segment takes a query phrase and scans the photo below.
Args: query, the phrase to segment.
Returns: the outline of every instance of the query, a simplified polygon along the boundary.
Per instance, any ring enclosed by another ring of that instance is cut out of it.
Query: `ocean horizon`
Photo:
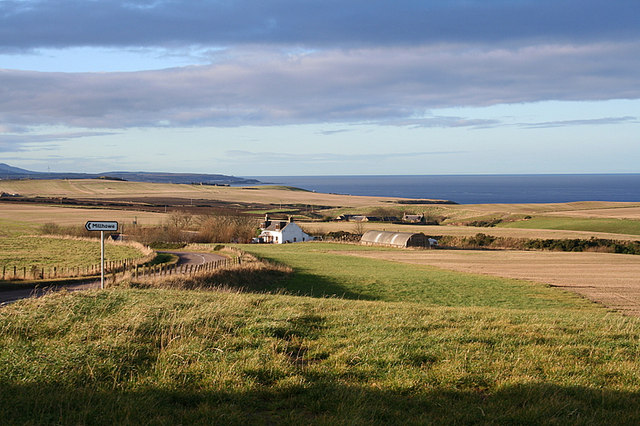
[[[353,195],[397,197],[411,199],[432,199],[447,200],[462,204],[529,203],[558,203],[584,201],[601,201],[640,202],[640,172],[626,174],[519,174],[497,175],[362,175],[292,176],[248,176],[265,184],[286,185],[317,192]]]

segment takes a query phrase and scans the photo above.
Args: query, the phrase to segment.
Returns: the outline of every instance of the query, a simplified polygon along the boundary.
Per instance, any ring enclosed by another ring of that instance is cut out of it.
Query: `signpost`
[[[104,289],[104,231],[110,231],[114,232],[118,230],[118,222],[114,221],[86,221],[85,228],[89,231],[101,231],[101,289]]]

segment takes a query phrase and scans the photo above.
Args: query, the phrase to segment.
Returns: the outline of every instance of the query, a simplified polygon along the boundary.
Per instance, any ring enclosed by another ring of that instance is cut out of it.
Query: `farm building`
[[[403,222],[412,223],[423,223],[425,219],[423,214],[406,214],[406,212],[403,216],[402,220]]]
[[[361,244],[368,245],[380,245],[396,247],[432,247],[438,244],[435,239],[431,239],[421,233],[395,232],[369,230],[361,237]]]
[[[261,225],[262,232],[259,237],[260,241],[266,243],[273,243],[278,244],[310,241],[314,239],[304,232],[290,217],[288,221],[278,221],[270,220],[267,214],[264,221]]]

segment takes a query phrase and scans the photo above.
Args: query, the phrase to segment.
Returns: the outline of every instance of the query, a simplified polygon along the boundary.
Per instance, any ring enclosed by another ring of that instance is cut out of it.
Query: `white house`
[[[314,239],[304,232],[297,224],[293,222],[291,218],[287,221],[271,221],[267,215],[264,222],[261,227],[262,231],[259,237],[262,242],[279,244],[310,241]]]

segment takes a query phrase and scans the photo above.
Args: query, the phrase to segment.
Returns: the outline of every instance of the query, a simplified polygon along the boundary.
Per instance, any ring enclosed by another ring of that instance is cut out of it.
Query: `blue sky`
[[[0,0],[0,162],[34,170],[97,172],[113,170],[193,172],[256,175],[528,173],[640,173],[640,3],[636,0],[453,0],[449,1],[311,0],[172,1],[157,0]]]

